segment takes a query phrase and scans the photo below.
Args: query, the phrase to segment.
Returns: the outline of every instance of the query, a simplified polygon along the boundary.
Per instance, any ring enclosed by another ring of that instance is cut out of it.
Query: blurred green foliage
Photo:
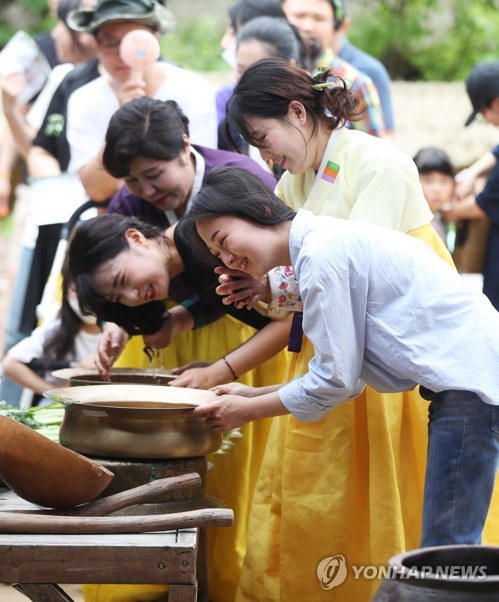
[[[49,30],[54,25],[55,21],[53,17],[49,14],[49,9],[48,0],[2,0],[0,4],[0,48],[2,48],[16,32],[19,28],[33,35]]]
[[[463,79],[476,62],[499,59],[497,48],[499,37],[499,0],[363,0],[361,10],[352,15],[352,24],[348,33],[352,42],[382,60],[393,79],[449,81]],[[225,28],[225,19],[215,15],[193,15],[189,23],[179,25],[176,30],[160,39],[163,55],[184,67],[197,71],[212,71],[227,70],[228,66],[221,57],[219,43]],[[54,23],[48,12],[48,0],[2,0],[0,7],[0,48],[21,27],[33,35],[49,29]]]
[[[499,0],[370,0],[365,12],[355,13],[348,35],[352,42],[377,57],[385,64],[392,78],[405,80],[448,81],[463,79],[475,63],[488,60],[499,60],[497,45],[499,38]]]
[[[199,72],[206,71],[218,71],[230,69],[228,65],[221,57],[220,39],[222,38],[225,28],[225,22],[208,16],[193,17],[189,24],[180,25],[172,32],[164,36],[160,41],[163,56],[186,68]]]

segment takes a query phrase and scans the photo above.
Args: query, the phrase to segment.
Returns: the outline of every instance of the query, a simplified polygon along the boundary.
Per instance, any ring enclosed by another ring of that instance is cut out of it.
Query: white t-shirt
[[[7,355],[25,364],[27,364],[36,358],[40,358],[44,357],[44,348],[48,340],[53,337],[55,332],[61,328],[61,318],[57,318],[35,329],[32,334],[21,341],[16,345],[10,349]],[[65,359],[79,361],[91,354],[96,353],[101,333],[92,334],[80,330],[75,339],[75,351],[74,356],[68,356],[59,359]],[[45,380],[55,383],[59,381],[48,372],[44,376]]]
[[[91,158],[97,155],[104,143],[108,124],[115,111],[119,109],[119,100],[109,84],[109,75],[103,75],[76,90],[69,98],[67,115],[67,136],[70,147],[71,159],[68,172],[75,172],[88,163]],[[217,148],[217,118],[214,89],[204,78],[197,74],[165,62],[161,64],[165,71],[165,76],[162,84],[153,97],[160,100],[175,100],[189,120],[190,139],[191,143],[213,148]]]

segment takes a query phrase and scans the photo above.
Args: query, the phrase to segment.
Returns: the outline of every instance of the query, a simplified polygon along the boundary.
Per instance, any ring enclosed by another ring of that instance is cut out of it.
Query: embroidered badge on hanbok
[[[337,164],[331,161],[328,161],[322,174],[321,179],[322,179],[332,184],[336,181],[340,168]]]

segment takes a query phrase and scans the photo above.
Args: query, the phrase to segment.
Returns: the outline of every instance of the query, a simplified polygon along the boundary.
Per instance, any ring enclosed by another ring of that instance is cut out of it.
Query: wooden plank
[[[72,598],[57,585],[53,584],[40,584],[36,585],[16,584],[13,587],[22,593],[34,602],[74,602]]]
[[[21,584],[15,587],[36,602],[64,602],[72,600],[54,583],[142,583],[173,584],[174,594],[172,600],[182,602],[196,601],[197,595],[196,562],[199,529],[189,528],[181,530],[133,534],[77,535],[33,534],[0,534],[0,582]],[[7,490],[0,493],[0,511],[19,511],[36,510],[35,506],[19,499],[13,492]]]
[[[189,544],[159,545],[159,539],[155,546],[139,545],[139,535],[129,539],[128,545],[115,545],[102,541],[99,546],[63,545],[56,546],[40,542],[27,542],[22,544],[13,542],[7,545],[0,545],[0,582],[5,583],[153,583],[164,584],[168,583],[191,584],[196,581],[196,539]]]
[[[191,585],[185,585],[181,586],[177,585],[170,585],[168,593],[168,602],[197,602],[197,584]]]
[[[139,547],[185,546],[192,545],[197,536],[196,528],[176,531],[163,531],[151,533],[133,534],[82,535],[78,534],[0,534],[0,546],[33,544],[34,545],[50,545],[56,547],[76,546],[93,547],[101,545],[126,548],[130,546],[130,542]]]

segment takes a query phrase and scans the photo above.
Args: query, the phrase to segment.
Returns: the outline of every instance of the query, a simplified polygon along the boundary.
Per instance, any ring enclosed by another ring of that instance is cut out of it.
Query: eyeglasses
[[[102,53],[107,55],[116,54],[119,52],[119,48],[122,40],[100,40],[96,38],[97,45],[99,49]]]

